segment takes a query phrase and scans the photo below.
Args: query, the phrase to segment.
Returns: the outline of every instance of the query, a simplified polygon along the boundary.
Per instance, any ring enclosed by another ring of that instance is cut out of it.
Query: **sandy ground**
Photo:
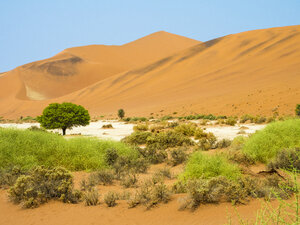
[[[35,209],[21,209],[20,207],[7,202],[6,192],[0,190],[0,224],[7,225],[80,225],[94,225],[98,224],[119,225],[180,225],[184,224],[189,225],[218,225],[228,223],[228,217],[232,215],[233,221],[237,222],[235,208],[229,203],[201,205],[195,212],[187,211],[178,211],[178,202],[179,196],[175,196],[172,201],[167,204],[163,204],[158,207],[148,210],[143,207],[138,207],[133,209],[129,209],[125,201],[120,201],[118,205],[113,208],[109,208],[102,203],[98,206],[87,207],[82,204],[66,204],[56,201],[52,201]],[[261,205],[261,201],[255,200],[246,205],[241,205],[236,208],[241,217],[249,219],[253,219]]]
[[[130,124],[113,120],[109,121],[103,121],[91,122],[88,126],[82,127],[75,127],[71,130],[67,130],[67,137],[72,137],[72,135],[92,136],[97,137],[103,139],[110,139],[114,140],[119,141],[126,136],[130,135],[133,131],[134,124]],[[206,132],[212,132],[216,136],[218,140],[223,139],[223,138],[233,140],[236,136],[241,135],[246,136],[253,133],[258,130],[262,129],[267,125],[247,124],[241,124],[243,125],[229,126],[217,126],[219,125],[205,126]],[[38,126],[39,128],[39,123],[24,123],[20,124],[12,123],[8,123],[6,124],[0,124],[0,127],[8,128],[9,127],[13,128],[24,129],[28,128],[32,126]],[[112,124],[113,128],[111,129],[102,129],[102,125]],[[241,130],[245,131],[245,134],[238,134]],[[53,130],[53,132],[57,132],[61,133],[61,130]]]
[[[19,205],[15,205],[9,202],[6,190],[0,190],[0,225],[16,225],[20,224],[25,225],[91,225],[100,224],[117,225],[121,224],[136,225],[180,225],[184,224],[191,225],[196,225],[200,224],[207,225],[216,225],[228,223],[231,216],[234,225],[237,220],[237,212],[241,218],[253,220],[263,201],[259,200],[251,200],[249,204],[234,206],[230,203],[212,204],[201,205],[197,210],[193,211],[188,210],[180,211],[179,208],[184,198],[184,194],[178,194],[172,195],[171,201],[166,204],[159,204],[158,206],[148,210],[143,206],[139,206],[129,210],[126,200],[117,200],[117,207],[109,208],[103,203],[103,196],[109,191],[115,191],[121,194],[124,190],[134,193],[134,188],[124,189],[118,182],[108,186],[98,185],[97,188],[100,193],[100,205],[87,207],[83,203],[75,204],[65,204],[58,201],[51,201],[35,209],[22,209]],[[147,174],[138,174],[139,182],[149,178],[158,170],[166,166],[165,164],[159,164],[150,166]],[[87,178],[89,174],[85,172],[73,172],[74,178],[75,188],[79,188],[80,181]],[[171,168],[171,173],[175,175],[182,171],[184,165],[180,165]],[[169,186],[177,180],[173,177],[172,179],[165,179],[165,184]]]

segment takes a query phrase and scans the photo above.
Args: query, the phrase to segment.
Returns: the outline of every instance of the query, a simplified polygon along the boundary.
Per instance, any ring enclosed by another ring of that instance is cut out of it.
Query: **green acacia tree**
[[[66,133],[66,129],[69,129],[73,127],[80,126],[85,126],[89,124],[90,118],[89,112],[85,108],[80,105],[78,105],[71,103],[66,102],[61,104],[57,103],[53,103],[46,107],[43,111],[42,115],[37,117],[37,121],[41,124],[41,126],[47,129],[62,129],[63,135],[67,134]]]
[[[300,116],[300,104],[297,104],[295,112],[296,112],[296,116]]]
[[[118,117],[121,119],[123,119],[125,115],[125,111],[123,109],[119,109],[118,112]]]

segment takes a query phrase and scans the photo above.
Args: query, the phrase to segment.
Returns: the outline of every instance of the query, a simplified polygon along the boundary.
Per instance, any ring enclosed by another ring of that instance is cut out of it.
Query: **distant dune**
[[[71,101],[82,105],[89,109],[92,115],[105,115],[115,113],[117,109],[122,108],[131,115],[168,114],[176,111],[181,114],[200,113],[207,113],[231,115],[240,115],[245,113],[269,115],[276,110],[283,114],[293,114],[295,105],[300,102],[300,26],[284,27],[250,31],[226,36],[202,43],[191,39],[165,32],[158,32],[121,46],[110,46],[94,45],[67,49],[53,57],[21,66],[0,76],[0,115],[9,118],[13,118],[30,115],[34,116],[40,114],[45,106],[51,102]]]

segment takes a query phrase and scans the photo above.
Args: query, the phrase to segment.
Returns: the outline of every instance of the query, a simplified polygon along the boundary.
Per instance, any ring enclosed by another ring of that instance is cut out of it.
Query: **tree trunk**
[[[66,128],[62,128],[63,134],[64,136],[66,133]]]

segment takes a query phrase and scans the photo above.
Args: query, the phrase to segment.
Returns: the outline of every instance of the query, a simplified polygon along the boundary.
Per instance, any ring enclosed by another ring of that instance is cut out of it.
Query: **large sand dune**
[[[0,79],[0,115],[7,117],[13,117],[40,114],[43,108],[50,102],[70,101],[81,104],[90,110],[92,115],[99,115],[115,113],[118,108],[124,108],[129,114],[146,115],[152,113],[167,114],[175,111],[183,114],[198,113],[230,114],[239,115],[246,113],[257,114],[271,114],[276,110],[283,114],[292,114],[296,105],[300,99],[300,26],[284,27],[250,31],[226,36],[203,43],[164,32],[158,32],[122,46],[89,46],[67,49],[52,58],[25,65],[4,74]]]

